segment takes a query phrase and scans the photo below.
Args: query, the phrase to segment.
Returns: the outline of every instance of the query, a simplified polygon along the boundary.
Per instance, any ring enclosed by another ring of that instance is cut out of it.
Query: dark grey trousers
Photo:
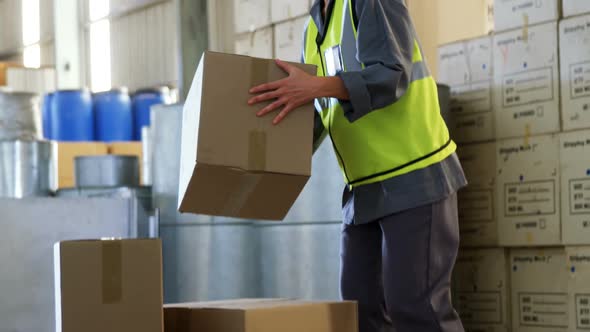
[[[388,216],[380,220],[362,225],[343,225],[341,255],[341,294],[343,299],[359,301],[359,332],[464,332],[462,324],[451,303],[450,281],[459,246],[459,237],[456,193],[445,200]]]

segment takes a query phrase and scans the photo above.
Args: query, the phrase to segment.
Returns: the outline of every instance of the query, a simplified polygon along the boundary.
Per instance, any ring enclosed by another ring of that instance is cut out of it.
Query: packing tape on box
[[[255,130],[249,131],[248,144],[248,171],[264,171],[266,168],[267,140],[265,131]]]
[[[526,13],[524,14],[523,15],[523,25],[522,34],[522,38],[524,42],[528,42],[529,34],[529,17]]]
[[[224,205],[223,210],[232,215],[236,215],[240,212],[259,183],[262,178],[263,174],[246,174],[248,173],[242,175],[241,179],[237,186],[236,193],[233,195],[231,195]]]
[[[122,277],[123,273],[122,268],[123,268],[122,259],[122,241],[106,240],[101,242],[102,246],[101,250],[102,252],[102,304],[114,304],[122,301]]]

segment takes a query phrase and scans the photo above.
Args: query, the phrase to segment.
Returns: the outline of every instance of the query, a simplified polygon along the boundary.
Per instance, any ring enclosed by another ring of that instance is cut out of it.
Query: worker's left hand
[[[248,101],[249,106],[265,101],[273,100],[275,101],[257,112],[257,116],[263,116],[282,107],[280,112],[274,119],[272,123],[276,125],[284,119],[286,115],[298,107],[311,102],[315,99],[320,88],[320,82],[317,78],[292,65],[277,59],[275,64],[290,75],[286,78],[254,87],[250,90],[250,94],[259,94]]]

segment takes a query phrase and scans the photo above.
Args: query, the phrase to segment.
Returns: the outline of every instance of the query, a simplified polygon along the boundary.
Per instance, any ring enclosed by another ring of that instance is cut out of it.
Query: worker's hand
[[[273,124],[277,124],[283,120],[287,114],[302,105],[312,102],[318,95],[321,85],[321,81],[315,76],[313,76],[294,66],[280,60],[276,60],[276,64],[289,75],[287,78],[253,87],[250,91],[251,94],[259,94],[248,101],[249,106],[265,101],[275,100],[257,113],[257,116],[261,116],[282,108],[281,112],[273,119]]]

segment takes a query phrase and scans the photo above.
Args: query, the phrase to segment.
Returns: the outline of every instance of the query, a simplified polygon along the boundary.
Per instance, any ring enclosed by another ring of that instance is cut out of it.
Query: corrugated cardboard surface
[[[508,252],[502,248],[496,249],[482,249],[464,250],[460,252],[456,263],[453,275],[453,295],[455,307],[460,315],[463,323],[467,330],[497,332],[507,332],[511,330],[510,285],[510,268]]]
[[[234,217],[261,219],[282,219],[301,191],[311,173],[313,106],[309,104],[294,111],[278,126],[272,125],[272,115],[260,118],[254,114],[265,105],[248,106],[247,101],[251,96],[248,91],[252,86],[284,78],[286,74],[271,60],[209,52],[203,56],[183,110],[183,118],[179,196],[179,211]],[[316,67],[295,64],[310,73],[315,73]]]
[[[552,249],[520,249],[511,251],[511,262],[512,268],[511,275],[513,331],[528,332],[548,331],[555,332],[567,332],[575,330],[569,325],[570,315],[575,314],[569,311],[569,295],[568,284],[571,282],[569,268],[567,264],[566,253],[563,248],[554,248]]]
[[[561,183],[562,225],[562,233],[563,243],[569,245],[579,244],[590,245],[590,130],[573,132],[560,134],[560,161]]]
[[[590,1],[582,0],[562,0],[563,4],[563,16],[566,17],[590,12]]]
[[[475,39],[444,45],[439,48],[439,82],[450,86],[452,95],[451,104],[451,119],[449,127],[454,140],[461,143],[465,143],[491,140],[495,138],[494,125],[494,116],[492,112],[492,90],[493,72],[492,49],[492,38],[487,36]]]
[[[495,31],[502,31],[517,28],[526,28],[526,26],[552,21],[556,21],[560,18],[561,4],[561,0],[495,0],[494,5]]]
[[[263,299],[259,300],[242,300],[207,303],[200,303],[173,305],[165,305],[165,332],[224,332],[228,331],[237,332],[352,332],[358,332],[357,305],[353,302],[316,302],[270,299]]]
[[[108,154],[108,147],[106,143],[90,142],[59,142],[54,145],[57,151],[53,154],[56,159],[56,165],[57,174],[56,178],[58,183],[54,186],[58,189],[70,188],[75,187],[75,158],[79,156],[87,156],[104,155]]]
[[[131,156],[136,156],[138,159],[140,179],[142,178],[143,166],[142,159],[143,161],[143,148],[141,142],[116,142],[108,144],[108,153],[112,155]]]
[[[510,246],[526,246],[557,245],[561,244],[561,234],[559,157],[559,138],[556,134],[526,138],[498,141],[498,152],[497,213],[499,225],[499,241],[501,245]]]
[[[494,110],[496,117],[496,135],[497,139],[560,132],[559,71],[558,33],[556,22],[531,27],[526,30],[515,30],[495,35],[494,41]]]
[[[55,245],[56,297],[56,332],[105,332],[127,332],[132,331],[161,332],[163,328],[163,310],[161,241],[153,239],[145,240],[105,240],[71,241],[60,242]]]
[[[468,183],[467,187],[458,192],[458,208],[461,237],[461,245],[466,246],[495,246],[499,245],[498,232],[498,222],[496,214],[496,200],[495,196],[497,182],[496,177],[496,143],[490,143],[476,144],[460,146],[457,152],[464,170]]]
[[[562,120],[564,130],[590,128],[590,38],[587,37],[590,33],[590,15],[567,19],[560,22],[560,64]],[[577,1],[590,4],[590,1],[581,1]]]

